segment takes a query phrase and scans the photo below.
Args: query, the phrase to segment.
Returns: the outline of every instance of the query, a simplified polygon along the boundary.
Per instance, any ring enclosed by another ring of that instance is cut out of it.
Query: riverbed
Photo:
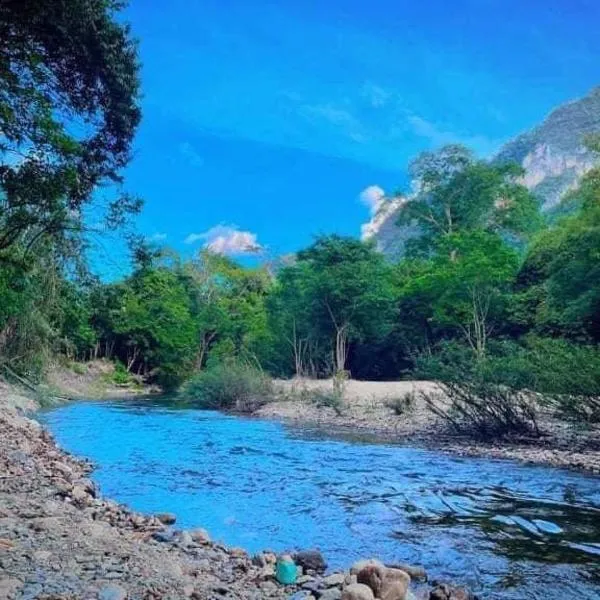
[[[251,550],[320,547],[332,568],[346,567],[355,559],[373,555],[390,562],[423,563],[432,577],[467,584],[487,598],[597,598],[600,593],[600,479],[568,471],[497,460],[457,457],[429,450],[335,438],[313,429],[287,427],[273,421],[228,416],[219,413],[167,407],[156,402],[107,401],[71,403],[38,415],[65,449],[95,462],[94,478],[103,494],[142,512],[176,512],[179,528],[205,527],[215,539]]]

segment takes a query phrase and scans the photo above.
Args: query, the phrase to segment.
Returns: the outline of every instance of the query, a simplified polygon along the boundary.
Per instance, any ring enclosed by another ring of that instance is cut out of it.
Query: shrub
[[[318,408],[331,408],[335,411],[336,415],[341,416],[343,411],[343,392],[334,386],[332,390],[315,390],[311,392],[310,399]]]
[[[540,436],[540,431],[536,421],[537,414],[536,405],[529,392],[515,390],[498,384],[479,381],[467,381],[465,382],[446,382],[441,384],[442,397],[437,393],[421,393],[429,409],[448,423],[456,433],[469,435],[486,441],[516,436]]]
[[[413,411],[416,403],[416,395],[414,391],[410,391],[399,397],[388,399],[384,404],[393,411],[396,416],[401,416]]]
[[[129,383],[131,379],[131,377],[122,363],[117,361],[115,364],[114,370],[111,376],[111,380],[114,384],[119,385],[125,385]]]
[[[222,410],[230,410],[238,412],[253,412],[272,398],[273,394],[273,388],[271,380],[260,370],[249,365],[236,362],[225,362],[210,365],[185,383],[180,392],[180,398],[184,401],[200,408]]]

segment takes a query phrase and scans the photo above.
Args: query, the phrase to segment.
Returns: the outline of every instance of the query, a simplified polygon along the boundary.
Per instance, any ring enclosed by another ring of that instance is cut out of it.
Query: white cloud
[[[193,244],[202,241],[205,248],[215,253],[232,256],[238,255],[259,254],[264,248],[258,243],[256,234],[248,231],[241,231],[236,226],[222,225],[218,225],[202,233],[192,233],[187,236],[184,241],[187,244]]]
[[[204,160],[202,156],[197,152],[189,142],[184,142],[179,145],[179,151],[182,156],[186,159],[191,166],[198,167],[204,167]]]
[[[379,209],[385,197],[385,192],[379,185],[370,185],[361,192],[359,196],[361,202],[369,208],[371,214],[374,215]]]
[[[156,232],[146,237],[150,241],[154,241],[158,242],[159,241],[163,241],[167,238],[167,234],[166,233]]]

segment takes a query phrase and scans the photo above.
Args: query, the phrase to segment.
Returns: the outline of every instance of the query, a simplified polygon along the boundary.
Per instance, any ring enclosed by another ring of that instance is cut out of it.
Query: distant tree
[[[336,373],[343,373],[346,369],[350,343],[366,337],[376,337],[386,334],[391,327],[393,308],[393,291],[389,267],[381,255],[372,246],[353,239],[333,235],[319,238],[308,248],[298,253],[296,264],[283,270],[280,276],[280,285],[292,284],[299,290],[304,302],[300,318],[310,323],[315,335],[328,338],[333,346],[333,366]],[[293,328],[287,334],[294,336],[294,315],[287,322]]]
[[[538,203],[525,187],[516,182],[518,176],[522,174],[522,169],[517,165],[511,164],[498,166],[484,161],[475,160],[470,152],[462,146],[449,145],[436,152],[424,152],[410,164],[410,173],[418,187],[417,192],[400,211],[399,224],[417,224],[421,233],[416,239],[408,240],[407,249],[411,254],[431,252],[440,239],[466,232],[478,230],[501,233],[508,236],[519,236],[533,231],[541,224]]]

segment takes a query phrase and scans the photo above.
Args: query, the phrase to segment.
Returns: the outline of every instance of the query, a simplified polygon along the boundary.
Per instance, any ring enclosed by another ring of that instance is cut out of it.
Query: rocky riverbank
[[[547,413],[540,413],[539,425],[544,435],[538,439],[518,440],[485,444],[451,434],[446,425],[428,409],[420,394],[435,392],[437,388],[435,383],[416,381],[378,382],[350,380],[346,383],[342,400],[336,407],[320,401],[324,394],[330,394],[333,382],[325,380],[294,379],[276,381],[277,400],[264,405],[254,414],[259,417],[276,419],[292,424],[326,430],[329,435],[334,434],[424,447],[461,455],[513,460],[527,463],[566,468],[600,475],[600,428],[597,424],[584,427],[578,423],[570,423]]]
[[[401,565],[384,566],[374,561],[355,566],[349,572],[324,575],[324,561],[317,552],[300,553],[295,556],[300,576],[294,585],[282,586],[275,576],[276,555],[267,551],[251,558],[244,550],[212,542],[205,530],[177,531],[173,526],[175,515],[142,515],[101,497],[89,477],[93,466],[58,448],[51,435],[22,411],[35,409],[35,403],[8,386],[0,386],[0,599],[90,600],[161,599],[230,599],[289,598],[311,600],[405,600],[409,598],[430,598],[434,600],[465,599],[471,597],[465,590],[443,586],[413,586],[410,578],[423,579],[424,572]]]

